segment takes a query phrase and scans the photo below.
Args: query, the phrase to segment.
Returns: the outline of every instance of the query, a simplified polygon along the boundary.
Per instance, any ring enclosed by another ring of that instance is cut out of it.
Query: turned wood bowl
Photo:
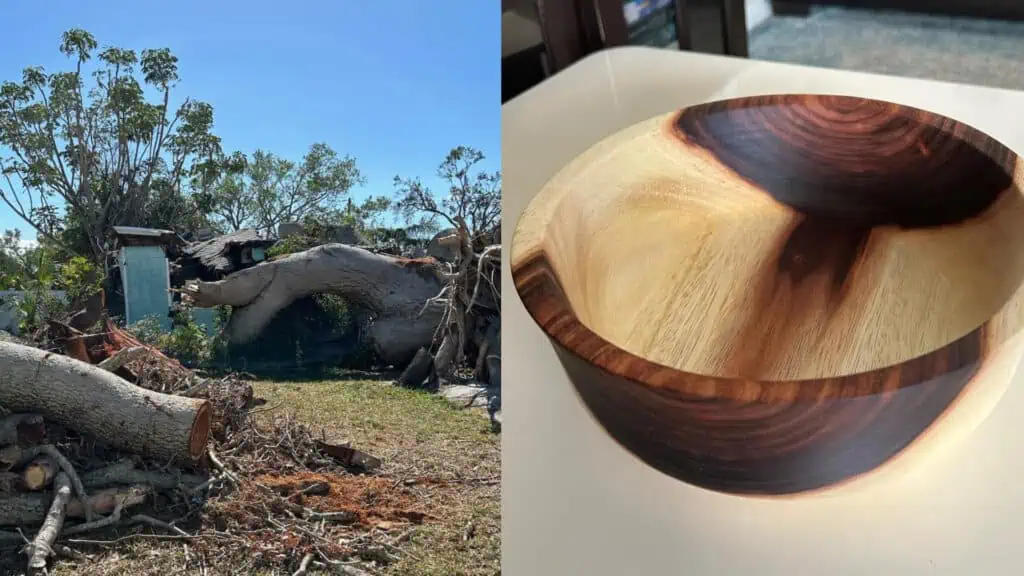
[[[681,480],[723,492],[768,495],[790,494],[832,486],[872,471],[907,449],[945,417],[1009,346],[1024,324],[1024,202],[1016,154],[975,128],[941,115],[888,102],[833,95],[770,95],[704,103],[646,121],[604,139],[561,170],[536,196],[518,222],[511,253],[512,276],[523,304],[551,341],[584,405],[615,440],[648,464]]]

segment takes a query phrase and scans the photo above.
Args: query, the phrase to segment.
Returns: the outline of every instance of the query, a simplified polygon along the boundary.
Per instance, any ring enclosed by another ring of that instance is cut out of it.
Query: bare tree
[[[393,205],[395,211],[404,218],[411,229],[423,231],[436,231],[442,224],[458,229],[460,221],[464,222],[471,241],[475,245],[492,235],[501,224],[501,172],[486,172],[475,167],[486,158],[479,150],[466,146],[460,146],[451,150],[438,168],[437,175],[449,184],[447,193],[439,197],[417,178],[403,178],[396,176],[394,180],[397,198]]]

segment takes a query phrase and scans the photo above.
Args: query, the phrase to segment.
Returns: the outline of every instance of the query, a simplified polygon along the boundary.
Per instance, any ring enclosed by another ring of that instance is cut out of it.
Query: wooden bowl
[[[831,486],[875,469],[912,445],[982,379],[982,368],[1002,354],[1024,323],[1024,202],[1016,154],[976,129],[940,115],[888,102],[830,95],[771,95],[706,103],[646,121],[607,138],[570,163],[541,190],[518,222],[511,254],[512,276],[525,307],[553,342],[566,371],[589,411],[620,444],[657,469],[683,480],[718,491],[751,494],[789,494]]]

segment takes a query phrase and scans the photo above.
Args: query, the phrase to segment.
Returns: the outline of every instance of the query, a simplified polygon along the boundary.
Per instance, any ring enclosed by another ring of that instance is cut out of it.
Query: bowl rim
[[[634,383],[691,398],[770,403],[860,397],[880,394],[924,383],[964,370],[975,372],[992,352],[988,324],[1013,302],[1013,295],[988,319],[966,334],[936,349],[894,364],[870,370],[828,377],[777,380],[718,376],[686,371],[655,362],[621,348],[590,329],[575,313],[559,278],[540,241],[522,238],[522,226],[531,217],[538,200],[560,204],[569,190],[545,199],[543,192],[559,176],[601,146],[617,139],[622,133],[654,121],[677,117],[683,110],[767,98],[838,97],[893,106],[902,111],[933,116],[951,122],[971,135],[987,138],[1008,150],[1018,168],[1009,174],[1015,186],[1024,194],[1024,187],[1018,178],[1020,154],[989,134],[967,123],[937,112],[890,101],[835,93],[798,93],[782,92],[703,101],[677,110],[656,115],[606,135],[560,168],[533,196],[516,223],[509,260],[510,273],[518,296],[534,322],[559,348],[606,373]],[[557,211],[554,207],[547,211],[542,228],[550,225],[550,216]]]

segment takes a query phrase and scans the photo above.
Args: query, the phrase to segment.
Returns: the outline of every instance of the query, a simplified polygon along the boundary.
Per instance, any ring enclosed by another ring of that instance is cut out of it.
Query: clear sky
[[[312,142],[325,141],[341,154],[352,154],[369,182],[353,196],[391,194],[393,176],[420,177],[437,192],[445,188],[435,177],[436,168],[450,148],[460,145],[475,146],[486,155],[485,169],[500,169],[500,13],[498,0],[294,0],[290,1],[248,0],[181,0],[173,2],[50,0],[46,2],[4,2],[0,12],[4,32],[0,49],[0,81],[20,80],[23,67],[37,64],[49,70],[68,70],[71,64],[58,50],[61,34],[69,28],[83,28],[94,35],[101,48],[110,45],[136,50],[167,47],[178,57],[180,82],[172,95],[179,103],[185,96],[211,103],[215,111],[215,133],[222,138],[225,151],[264,149],[297,161]],[[0,204],[0,229],[18,227],[29,239],[35,234]]]

